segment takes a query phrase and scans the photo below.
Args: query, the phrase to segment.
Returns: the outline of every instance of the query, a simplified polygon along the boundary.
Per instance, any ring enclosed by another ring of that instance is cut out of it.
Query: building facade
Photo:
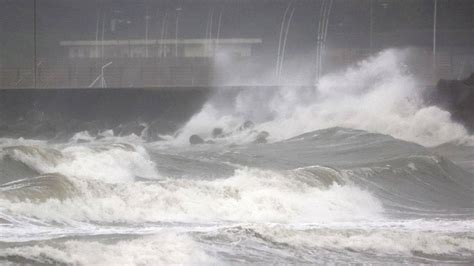
[[[157,40],[142,40],[116,40],[94,41],[84,40],[86,41],[64,41],[60,42],[61,46],[66,48],[69,59],[80,58],[158,58],[174,57],[189,58],[206,58],[213,57],[220,53],[225,53],[234,57],[241,58],[252,56],[252,47],[262,43],[262,39],[183,39],[177,40],[173,39]]]

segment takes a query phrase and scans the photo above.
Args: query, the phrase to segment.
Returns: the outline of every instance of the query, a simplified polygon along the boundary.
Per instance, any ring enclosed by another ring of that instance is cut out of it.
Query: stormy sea
[[[120,134],[112,128],[66,132],[46,138],[26,137],[16,131],[0,140],[0,264],[69,264],[80,265],[103,264],[147,265],[160,264],[219,264],[396,263],[474,263],[474,139],[463,126],[452,119],[451,113],[423,101],[424,88],[403,64],[401,52],[389,50],[367,59],[343,71],[323,76],[317,88],[292,89],[282,86],[277,90],[216,91],[197,112],[171,132],[156,135],[144,121],[138,133]]]

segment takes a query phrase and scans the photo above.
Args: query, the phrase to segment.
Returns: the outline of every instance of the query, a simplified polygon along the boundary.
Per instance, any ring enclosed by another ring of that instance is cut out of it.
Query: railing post
[[[40,64],[37,68],[37,78],[35,78],[35,80],[37,79],[36,83],[35,81],[35,89],[37,85],[41,86],[42,78],[42,68]]]
[[[16,74],[16,80],[17,82],[20,81],[21,75],[21,71],[18,67],[17,69]],[[16,84],[17,87],[19,84]]]
[[[92,82],[93,81],[95,69],[97,67],[90,67],[89,70],[89,82]]]
[[[68,81],[69,87],[72,87],[72,74],[71,67],[72,66],[68,65]]]
[[[123,70],[123,66],[121,66],[118,68],[119,76],[119,84],[117,84],[121,87],[126,87],[122,84],[123,80],[123,76],[124,72]]]

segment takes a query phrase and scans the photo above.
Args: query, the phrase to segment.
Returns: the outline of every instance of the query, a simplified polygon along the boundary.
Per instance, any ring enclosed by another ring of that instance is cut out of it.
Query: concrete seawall
[[[212,88],[181,88],[177,87],[154,89],[118,88],[96,89],[89,88],[67,89],[0,89],[0,137],[24,137],[44,139],[69,137],[72,133],[85,130],[92,132],[97,132],[108,129],[113,129],[120,134],[140,133],[141,124],[153,124],[156,132],[165,133],[175,130],[201,108],[213,90]]]
[[[430,90],[428,90],[428,95],[427,97],[430,104],[436,105],[450,112],[453,119],[465,125],[468,130],[472,133],[474,133],[474,72],[471,76],[464,80],[440,80],[437,85]]]
[[[159,134],[171,133],[176,130],[201,108],[213,93],[218,90],[227,91],[219,97],[224,97],[230,104],[239,91],[248,89],[259,90],[278,90],[279,86],[231,86],[229,87],[172,87],[150,88],[113,88],[23,89],[0,89],[0,137],[20,137],[40,139],[63,139],[71,137],[74,133],[87,130],[90,134],[96,134],[105,130],[112,129],[116,135],[128,135],[132,133],[139,135],[145,135],[151,140],[155,140]],[[427,90],[425,97],[425,103],[437,105],[451,112],[453,118],[466,126],[470,131],[474,133],[474,97],[473,76],[465,81],[440,81],[437,86]],[[294,86],[295,90],[302,86]]]

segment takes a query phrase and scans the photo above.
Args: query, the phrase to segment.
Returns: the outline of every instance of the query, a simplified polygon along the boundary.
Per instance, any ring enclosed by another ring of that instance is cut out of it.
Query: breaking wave
[[[335,128],[308,133],[285,141],[263,146],[245,146],[223,153],[218,149],[184,150],[182,155],[173,155],[174,149],[168,150],[171,154],[159,157],[150,156],[149,150],[138,144],[93,142],[80,144],[73,143],[46,148],[40,145],[28,146],[10,146],[2,148],[3,158],[21,163],[33,171],[32,176],[20,178],[0,185],[0,201],[2,219],[14,223],[17,217],[28,217],[50,223],[73,224],[79,222],[91,222],[96,224],[181,222],[185,223],[206,222],[256,222],[299,223],[365,220],[383,220],[393,216],[430,217],[471,217],[473,213],[472,205],[473,191],[469,186],[473,176],[446,159],[431,154],[422,147],[381,135],[367,133],[363,131]],[[183,167],[183,161],[199,170],[203,161],[209,169],[214,169],[228,163],[235,170],[231,176],[164,176],[157,174],[168,167]],[[153,154],[164,151],[152,150]],[[312,165],[318,161],[322,165]]]
[[[20,187],[18,182],[3,185],[0,194],[0,201],[5,210],[12,213],[33,217],[45,221],[72,223],[76,221],[84,221],[100,223],[116,223],[125,222],[132,223],[177,221],[188,222],[236,221],[241,222],[304,222],[365,219],[381,219],[383,210],[379,201],[368,192],[349,184],[339,184],[330,182],[327,187],[315,186],[296,177],[275,172],[253,169],[236,170],[235,175],[229,178],[212,180],[170,179],[154,182],[142,182],[109,184],[101,182],[88,182],[83,180],[71,179],[79,193],[60,198],[56,196],[39,200],[26,192],[14,195],[14,190]],[[37,180],[24,180],[27,184],[38,183]],[[51,184],[50,190],[61,188],[56,184]],[[44,185],[48,176],[39,177]],[[64,180],[67,185],[70,181]],[[30,195],[26,200],[23,198]]]
[[[463,126],[451,120],[451,114],[435,106],[426,105],[422,100],[423,86],[408,70],[405,62],[410,52],[403,50],[386,50],[355,65],[342,72],[327,75],[322,78],[316,91],[304,88],[284,87],[279,90],[249,89],[240,92],[229,101],[219,94],[209,101],[180,131],[173,143],[186,144],[190,135],[197,134],[210,139],[212,129],[218,127],[229,133],[226,141],[237,142],[246,142],[253,137],[250,131],[241,132],[237,130],[245,121],[253,121],[256,125],[253,131],[268,131],[273,140],[283,140],[310,131],[338,126],[366,130],[372,132],[390,135],[397,138],[418,143],[427,146],[435,146],[447,142],[469,139],[469,134]]]
[[[319,250],[333,251],[344,250],[359,254],[358,256],[352,255],[347,258],[354,263],[361,256],[375,254],[382,256],[392,255],[410,257],[414,255],[434,259],[438,256],[449,254],[454,257],[471,259],[474,254],[474,235],[470,233],[455,233],[456,223],[445,223],[454,232],[435,232],[425,229],[414,230],[413,225],[421,226],[430,224],[424,221],[416,221],[397,224],[388,224],[379,228],[361,227],[344,224],[330,228],[323,226],[309,226],[291,227],[280,225],[246,225],[225,229],[221,229],[221,233],[231,238],[244,235],[250,238],[258,238],[274,245],[286,245],[298,250],[305,250],[309,252]],[[464,229],[465,230],[472,228],[472,224]]]
[[[42,146],[11,146],[3,148],[2,155],[12,160],[20,162],[41,174],[54,173],[60,173],[66,176],[77,177],[81,179],[96,179],[101,181],[113,183],[120,182],[129,182],[134,180],[138,177],[143,178],[159,178],[155,163],[150,160],[146,151],[142,146],[124,143],[112,143],[110,144],[86,145],[66,145],[65,147],[49,148]]]
[[[39,244],[20,247],[2,249],[0,252],[0,259],[6,259],[16,263],[25,264],[57,264],[80,265],[119,265],[184,264],[205,264],[212,263],[215,261],[203,251],[199,249],[198,245],[189,237],[175,233],[161,233],[155,235],[143,237],[130,237],[114,239],[105,239],[106,243],[92,240],[66,240],[59,243],[51,243],[47,242]]]
[[[224,261],[234,263],[265,263],[390,262],[474,262],[473,208],[472,139],[462,126],[452,121],[449,113],[421,101],[421,86],[402,64],[407,52],[388,50],[343,72],[324,76],[317,90],[284,88],[277,91],[251,90],[218,93],[174,135],[162,136],[162,141],[148,142],[134,134],[115,136],[113,131],[100,132],[97,136],[84,131],[76,134],[66,142],[42,141],[19,139],[0,139],[0,261],[29,264],[206,264]],[[189,147],[189,136],[200,135],[207,144]],[[141,131],[149,129],[140,124]]]

